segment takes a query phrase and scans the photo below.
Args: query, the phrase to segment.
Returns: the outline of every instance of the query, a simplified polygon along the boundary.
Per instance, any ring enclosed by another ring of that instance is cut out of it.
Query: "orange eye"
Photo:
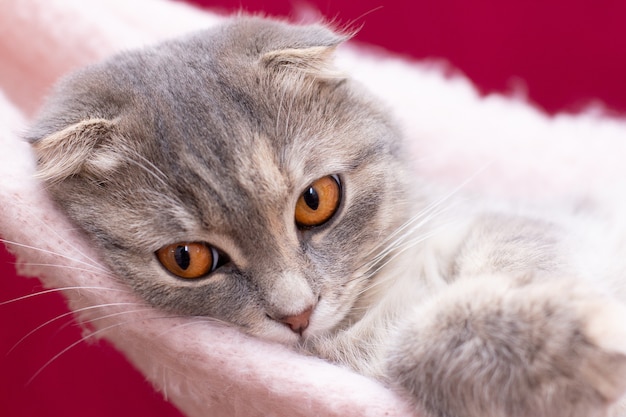
[[[201,278],[216,269],[218,265],[219,255],[217,250],[204,243],[188,242],[181,242],[163,247],[156,252],[157,257],[163,267],[171,273],[181,278],[192,279]]]
[[[333,175],[321,178],[312,183],[302,194],[296,203],[295,214],[295,220],[297,225],[302,228],[308,228],[322,225],[326,222],[334,215],[338,208],[341,200],[341,192],[340,183],[338,177]]]

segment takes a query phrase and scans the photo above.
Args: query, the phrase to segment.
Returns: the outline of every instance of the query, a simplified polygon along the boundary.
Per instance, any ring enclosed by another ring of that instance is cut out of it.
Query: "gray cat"
[[[299,26],[256,18],[236,18],[219,27],[139,51],[124,53],[73,74],[60,83],[28,134],[38,158],[39,173],[54,200],[94,243],[107,265],[153,307],[181,315],[212,317],[232,324],[253,335],[276,341],[339,363],[392,385],[433,417],[626,416],[619,403],[626,388],[626,310],[617,298],[623,268],[607,266],[621,250],[587,238],[603,226],[579,212],[558,214],[496,206],[439,194],[412,174],[400,134],[384,108],[360,86],[332,68],[332,52],[346,37],[321,25]]]

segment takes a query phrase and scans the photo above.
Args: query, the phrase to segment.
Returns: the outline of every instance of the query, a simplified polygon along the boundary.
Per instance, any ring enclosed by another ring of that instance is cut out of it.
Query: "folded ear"
[[[59,131],[36,141],[32,145],[38,159],[38,171],[37,176],[47,182],[59,182],[71,176],[82,174],[95,175],[101,175],[111,171],[117,166],[118,158],[112,150],[112,139],[116,131],[115,123],[105,119],[88,119],[69,126]]]
[[[308,75],[323,79],[334,78],[345,78],[341,73],[334,69],[332,59],[337,46],[349,39],[350,35],[344,35],[336,33],[322,26],[313,26],[309,27],[297,28],[308,36],[302,41],[298,42],[294,42],[294,46],[278,48],[264,53],[261,57],[260,61],[266,68],[276,70],[296,70]]]
[[[340,73],[332,68],[332,57],[335,47],[311,47],[304,49],[293,49],[293,48],[274,51],[264,54],[261,59],[262,63],[269,69],[294,69],[319,78],[334,78],[341,77]]]

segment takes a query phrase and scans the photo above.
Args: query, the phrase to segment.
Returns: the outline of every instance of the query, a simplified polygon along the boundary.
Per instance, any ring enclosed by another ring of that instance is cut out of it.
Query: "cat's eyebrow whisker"
[[[60,257],[69,260],[73,262],[79,263],[93,268],[93,272],[99,271],[105,273],[109,273],[108,270],[96,264],[92,264],[88,262],[56,252],[45,249],[35,247],[35,246],[28,245],[4,239],[0,239],[0,243],[16,246],[48,254]]]
[[[279,133],[280,119],[281,113],[283,109],[283,105],[286,93],[286,89],[283,89],[279,102],[276,118],[275,125],[275,134],[278,135]]]
[[[46,321],[29,332],[17,341],[6,354],[7,356],[13,352],[16,348],[28,338],[41,329],[53,323],[66,317],[75,315],[77,313],[88,311],[93,309],[104,308],[113,306],[136,305],[138,303],[111,303],[107,304],[101,304],[93,306],[85,307],[64,313]],[[90,321],[82,321],[85,323]]]
[[[284,133],[287,137],[289,135],[291,112],[295,102],[295,95],[294,93],[287,109],[284,127]]]
[[[136,151],[129,148],[125,146],[124,151],[125,153],[130,154],[128,158],[124,159],[128,162],[133,164],[143,170],[154,178],[166,187],[168,187],[167,176],[156,166],[153,163]],[[130,156],[138,158],[139,160],[132,159]]]
[[[290,100],[289,105],[287,108],[287,113],[285,117],[284,135],[289,136],[291,132],[292,127],[291,120],[291,112],[296,102],[297,95],[292,93],[291,98],[291,102]],[[300,128],[303,128],[304,123],[299,123]]]
[[[140,190],[137,190],[136,194],[140,194],[144,195],[148,197],[154,201],[165,202],[165,201],[169,202],[171,206],[175,207],[184,206],[182,202],[171,195],[164,193],[159,192],[154,189],[144,189]]]
[[[91,286],[73,286],[71,287],[63,287],[50,289],[39,291],[35,293],[29,294],[0,302],[0,306],[9,304],[36,297],[47,294],[60,292],[65,291],[74,290],[78,291],[85,290],[101,290],[122,292],[126,293],[130,293],[131,291],[123,289],[111,288],[107,287]]]

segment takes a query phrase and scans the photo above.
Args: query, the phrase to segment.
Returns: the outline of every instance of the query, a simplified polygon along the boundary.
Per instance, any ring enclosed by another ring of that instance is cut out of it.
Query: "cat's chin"
[[[342,300],[329,301],[330,297],[323,297],[316,307],[311,317],[310,325],[303,334],[305,339],[323,337],[333,334],[341,327],[353,303],[352,301]]]

